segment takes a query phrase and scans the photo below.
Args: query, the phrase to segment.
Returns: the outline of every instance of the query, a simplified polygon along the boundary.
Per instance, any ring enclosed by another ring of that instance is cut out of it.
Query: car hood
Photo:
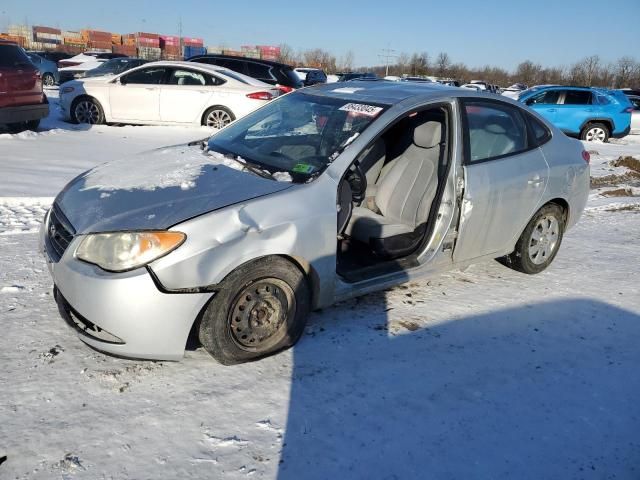
[[[203,150],[196,144],[188,144],[159,149],[101,165],[78,176],[68,184],[56,198],[56,204],[78,234],[125,230],[166,229],[188,219],[241,202],[287,189],[293,185],[289,182],[272,180],[243,170],[241,165],[217,153]]]

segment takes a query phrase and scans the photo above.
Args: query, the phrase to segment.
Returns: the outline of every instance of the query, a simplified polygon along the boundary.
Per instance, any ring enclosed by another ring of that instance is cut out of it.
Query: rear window
[[[526,105],[551,104],[557,104],[559,99],[560,92],[557,90],[549,90],[540,93],[526,100]]]
[[[564,105],[588,105],[592,103],[592,96],[591,92],[587,91],[571,90],[565,91],[565,96]]]
[[[0,45],[0,67],[14,67],[21,64],[25,64],[32,65],[25,53],[18,46],[14,45]]]
[[[259,80],[267,79],[272,80],[272,77],[270,73],[270,68],[269,66],[252,62],[247,62],[248,68],[248,75],[254,78],[261,79]]]

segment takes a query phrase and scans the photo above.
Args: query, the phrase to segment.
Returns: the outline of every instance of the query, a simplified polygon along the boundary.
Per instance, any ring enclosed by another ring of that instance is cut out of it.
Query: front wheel
[[[515,270],[528,274],[538,274],[547,268],[555,258],[562,241],[565,223],[565,215],[563,209],[555,204],[548,204],[541,208],[532,218],[523,232],[516,245],[514,252],[500,260],[503,264]]]
[[[102,124],[105,120],[103,111],[101,106],[94,98],[83,97],[74,101],[74,102],[71,108],[71,115],[72,119],[75,123],[96,124]]]
[[[297,266],[280,257],[265,257],[238,268],[227,277],[205,311],[199,327],[199,339],[206,350],[219,362],[226,365],[242,363],[258,359],[272,354],[294,345],[302,335],[310,307],[310,290],[305,276]]]
[[[203,116],[203,120],[202,124],[205,126],[220,129],[226,126],[235,120],[235,116],[230,110],[225,107],[217,106],[218,107],[213,107],[206,111]]]
[[[586,126],[581,133],[581,139],[586,141],[593,142],[605,143],[609,140],[610,134],[609,128],[605,124],[599,123],[591,123]]]

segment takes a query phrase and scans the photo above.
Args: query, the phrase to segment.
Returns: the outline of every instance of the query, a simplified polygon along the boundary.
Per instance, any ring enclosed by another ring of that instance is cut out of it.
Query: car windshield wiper
[[[235,155],[231,153],[221,153],[214,150],[210,150],[221,155],[226,159],[232,160],[240,165],[245,169],[263,178],[266,178],[271,180],[275,180],[274,176],[268,171],[263,169],[257,165],[252,164],[248,162],[240,157]]]

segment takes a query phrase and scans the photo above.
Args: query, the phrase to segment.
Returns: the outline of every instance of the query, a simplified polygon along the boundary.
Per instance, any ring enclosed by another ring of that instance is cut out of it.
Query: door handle
[[[145,90],[152,91],[156,89],[152,87],[145,87]]]
[[[551,109],[547,109],[548,112],[553,112],[551,113],[556,112],[557,112],[557,109],[553,108]]]

